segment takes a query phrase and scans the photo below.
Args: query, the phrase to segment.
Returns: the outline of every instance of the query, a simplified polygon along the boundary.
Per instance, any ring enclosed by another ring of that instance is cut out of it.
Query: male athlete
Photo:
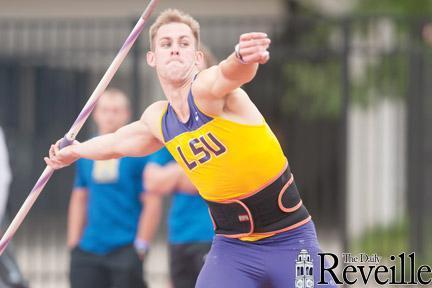
[[[270,40],[265,33],[247,33],[241,35],[233,53],[219,64],[198,73],[197,64],[203,56],[199,49],[199,24],[190,16],[177,10],[168,9],[160,15],[150,29],[151,50],[147,54],[147,63],[155,69],[167,100],[154,103],[145,110],[140,120],[123,127],[113,133],[94,138],[82,143],[76,142],[60,151],[57,144],[51,146],[46,163],[55,169],[65,167],[80,158],[99,160],[129,156],[140,156],[151,154],[164,144],[192,181],[208,204],[215,226],[216,238],[195,286],[201,288],[307,287],[318,286],[320,265],[318,255],[319,247],[311,217],[301,201],[286,159],[278,141],[254,104],[240,87],[254,78],[259,65],[268,62]]]

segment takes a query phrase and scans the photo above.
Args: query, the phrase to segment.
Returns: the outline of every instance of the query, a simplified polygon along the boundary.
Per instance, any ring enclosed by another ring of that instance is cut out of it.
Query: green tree
[[[432,15],[432,0],[367,0],[357,0],[357,6],[355,12],[362,13],[367,13],[388,14],[405,16],[409,15],[413,16],[426,15]]]

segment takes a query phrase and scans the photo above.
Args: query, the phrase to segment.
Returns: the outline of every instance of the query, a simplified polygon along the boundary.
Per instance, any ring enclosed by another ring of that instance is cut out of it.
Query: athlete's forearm
[[[162,147],[162,143],[158,139],[150,130],[149,125],[154,125],[155,116],[161,107],[161,103],[157,102],[158,105],[151,104],[143,114],[141,119],[119,129],[114,133],[108,134],[94,138],[83,143],[79,143],[75,142],[71,145],[60,150],[60,141],[50,147],[49,156],[44,158],[45,162],[54,169],[60,169],[69,165],[80,158],[86,158],[96,160],[103,160],[128,156],[144,156],[156,151]]]
[[[269,59],[269,53],[267,50],[271,42],[266,33],[254,32],[250,33],[246,33],[241,35],[238,43],[235,47],[235,52],[233,53],[218,66],[223,76],[229,82],[233,82],[228,86],[230,86],[234,83],[238,85],[238,87],[250,81],[255,77],[259,64],[265,64]]]
[[[115,143],[118,141],[114,133],[111,133],[96,137],[89,140],[76,145],[71,146],[64,149],[70,149],[70,153],[77,159],[82,158],[86,158],[94,160],[104,160],[116,158],[120,158],[122,156],[116,148],[119,143]]]
[[[93,138],[85,142],[75,145],[70,146],[70,152],[74,158],[86,158],[96,160],[103,160],[123,157],[128,156],[143,156],[151,153],[159,149],[162,145],[150,132],[146,125],[141,121],[136,121],[119,129],[113,133],[107,134]]]
[[[258,68],[258,63],[242,64],[237,58],[233,52],[229,57],[224,60],[219,64],[219,68],[221,73],[224,78],[232,82],[235,82],[237,87],[239,87],[251,81],[255,76],[257,72]]]

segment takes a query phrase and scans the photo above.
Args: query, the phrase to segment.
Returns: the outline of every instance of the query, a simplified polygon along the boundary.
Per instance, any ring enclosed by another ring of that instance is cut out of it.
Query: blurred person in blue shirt
[[[190,181],[165,147],[152,155],[145,170],[145,180],[146,190],[150,193],[162,195],[171,195],[171,205],[168,216],[168,231],[170,276],[173,288],[193,288],[211,245],[214,234],[213,225],[209,214],[207,205],[200,195],[195,187]],[[216,60],[211,52],[202,44],[201,49],[204,55],[204,61],[197,63],[200,70],[207,68],[216,64]]]
[[[68,246],[71,250],[70,276],[71,288],[142,288],[147,286],[143,278],[143,262],[151,240],[159,223],[161,211],[161,198],[148,193],[143,193],[143,171],[148,161],[149,157],[125,157],[118,159],[99,161],[80,159],[76,165],[76,177],[73,191],[71,195],[68,219]],[[95,109],[94,120],[99,134],[112,133],[129,122],[130,114],[129,101],[124,93],[116,89],[111,89],[106,91],[99,101]]]

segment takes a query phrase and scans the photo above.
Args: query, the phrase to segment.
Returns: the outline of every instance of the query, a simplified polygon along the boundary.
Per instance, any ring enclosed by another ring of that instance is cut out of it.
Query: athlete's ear
[[[205,69],[206,67],[206,65],[203,52],[198,50],[197,50],[195,54],[195,63],[199,69],[200,70]]]
[[[154,68],[156,64],[154,52],[152,51],[148,51],[146,55],[147,64],[151,67]]]

